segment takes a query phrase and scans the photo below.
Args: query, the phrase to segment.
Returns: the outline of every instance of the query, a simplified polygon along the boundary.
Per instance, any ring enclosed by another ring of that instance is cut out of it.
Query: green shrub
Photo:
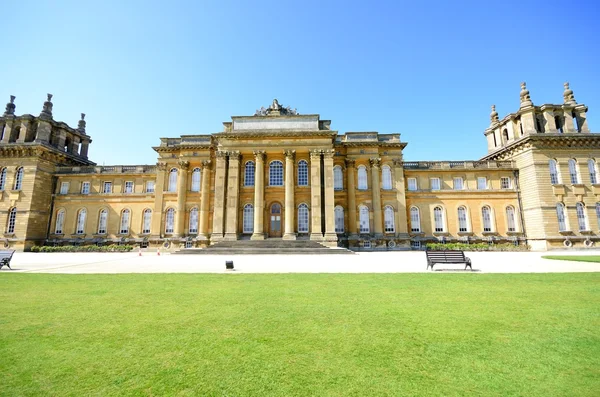
[[[479,243],[465,244],[467,243],[448,243],[444,244],[440,243],[427,243],[427,249],[432,250],[450,250],[473,251],[528,251],[529,247],[525,245],[521,245],[515,246],[514,244],[508,243],[495,244]]]
[[[134,246],[130,245],[123,245],[112,244],[103,246],[91,245],[83,245],[77,246],[73,245],[57,246],[35,246],[31,248],[31,252],[45,252],[43,253],[52,252],[128,252],[134,249]]]

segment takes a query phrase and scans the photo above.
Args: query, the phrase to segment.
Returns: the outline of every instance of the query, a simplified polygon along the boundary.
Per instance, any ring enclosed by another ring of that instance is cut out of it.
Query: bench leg
[[[472,267],[471,261],[470,260],[466,262],[465,267],[465,271],[467,268],[468,266],[471,270],[471,271],[473,270]]]

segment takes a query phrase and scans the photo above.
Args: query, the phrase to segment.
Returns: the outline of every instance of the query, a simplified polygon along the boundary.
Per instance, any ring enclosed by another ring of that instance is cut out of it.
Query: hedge
[[[135,248],[131,245],[120,245],[112,244],[110,245],[99,246],[95,245],[85,245],[77,246],[73,245],[57,246],[35,246],[31,247],[31,252],[128,252]]]
[[[495,244],[479,243],[468,244],[464,243],[448,243],[444,244],[440,243],[427,243],[427,249],[432,250],[450,250],[473,251],[528,251],[530,246],[524,245],[520,245],[516,246],[510,243]]]

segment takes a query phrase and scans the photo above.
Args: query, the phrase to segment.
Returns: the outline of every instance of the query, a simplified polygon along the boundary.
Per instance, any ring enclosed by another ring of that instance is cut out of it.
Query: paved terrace
[[[12,273],[63,273],[67,274],[90,273],[227,273],[232,274],[255,273],[419,273],[426,272],[425,252],[385,252],[359,253],[355,255],[214,255],[174,255],[163,253],[159,256],[153,251],[138,256],[138,252],[122,253],[15,253],[11,263]],[[594,263],[548,260],[540,258],[544,255],[581,255],[600,254],[598,251],[552,251],[551,253],[533,252],[471,252],[467,254],[472,260],[475,273],[497,273],[596,272],[600,271],[600,263]],[[435,273],[447,273],[439,269],[447,270],[452,269],[462,271],[464,266],[443,264],[435,266]],[[235,272],[225,271],[225,260],[234,260]],[[4,267],[0,272],[9,273]]]

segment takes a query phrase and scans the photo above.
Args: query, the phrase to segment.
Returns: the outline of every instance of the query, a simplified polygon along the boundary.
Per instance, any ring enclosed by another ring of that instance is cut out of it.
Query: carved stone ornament
[[[333,149],[325,149],[321,151],[324,156],[324,158],[333,158],[334,154],[335,154],[335,150]]]
[[[272,113],[277,114],[276,111],[280,115],[298,115],[297,109],[291,109],[291,107],[284,107],[280,105],[277,99],[274,99],[272,105],[267,108],[262,107],[255,112],[254,116],[267,116]]]
[[[183,170],[187,170],[188,169],[190,164],[189,161],[181,160],[177,162],[179,163],[178,164],[179,168]]]
[[[228,154],[227,151],[222,151],[220,150],[216,152],[216,157],[219,158],[223,159],[227,157]]]
[[[310,157],[320,157],[321,153],[322,155],[322,150],[320,149],[311,149],[310,151],[309,149]]]
[[[156,165],[158,169],[163,171],[166,170],[167,166],[167,164],[163,162],[157,162]]]
[[[525,82],[522,82],[521,85],[520,97],[521,107],[532,106],[533,104],[531,100],[529,90],[527,90]]]
[[[14,115],[15,109],[16,109],[16,105],[14,103],[15,98],[17,98],[13,95],[10,95],[10,101],[11,102],[7,103],[6,108],[4,114],[4,116],[9,116]]]
[[[206,168],[210,166],[211,164],[211,160],[203,160],[201,163],[204,168]]]
[[[258,160],[264,160],[266,155],[266,152],[263,150],[255,150],[257,151],[253,151],[254,156],[255,154],[255,158],[258,162]]]
[[[284,150],[284,154],[286,157],[287,158],[291,158],[291,160],[293,160],[295,159],[296,151],[294,150]]]
[[[379,168],[381,163],[381,159],[379,158],[370,158],[369,161],[372,167]]]
[[[241,156],[239,151],[229,151],[228,154],[231,160],[239,160]]]
[[[399,167],[403,166],[403,159],[401,158],[394,158],[396,159],[392,159],[393,164],[396,166],[401,166]]]
[[[348,168],[352,168],[355,167],[355,160],[353,159],[346,159],[345,161],[346,165]]]

